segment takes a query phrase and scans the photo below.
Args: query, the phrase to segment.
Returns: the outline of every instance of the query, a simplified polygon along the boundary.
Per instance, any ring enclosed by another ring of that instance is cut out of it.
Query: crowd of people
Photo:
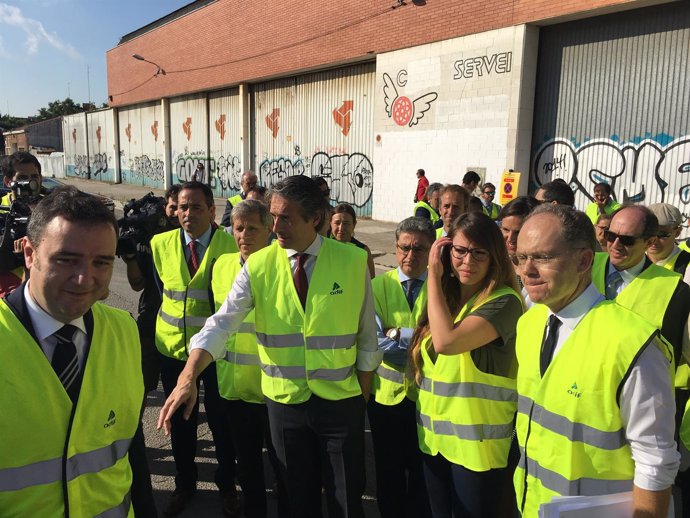
[[[631,492],[631,517],[665,517],[672,511],[671,488],[676,486],[684,516],[690,516],[690,491],[686,475],[690,419],[684,419],[689,382],[690,252],[678,241],[683,223],[681,212],[670,204],[618,205],[608,184],[597,184],[586,212],[575,210],[573,191],[560,179],[545,184],[532,196],[521,196],[502,207],[494,202],[496,187],[469,171],[459,184],[430,183],[420,168],[412,215],[398,223],[394,236],[397,267],[377,276],[370,249],[354,237],[358,214],[348,203],[331,206],[328,181],[299,176],[282,179],[266,192],[253,172],[243,173],[240,193],[230,198],[218,227],[212,190],[200,180],[174,186],[165,193],[166,225],[131,253],[122,254],[131,288],[142,292],[137,320],[104,304],[116,254],[118,227],[113,215],[96,199],[69,186],[34,201],[26,235],[12,245],[25,259],[11,274],[20,279],[0,302],[4,357],[0,376],[7,413],[0,426],[0,516],[156,516],[140,418],[146,394],[161,382],[166,397],[157,426],[170,434],[176,471],[175,489],[160,514],[179,515],[195,496],[198,474],[195,462],[200,386],[215,447],[221,513],[230,517],[267,517],[265,450],[275,475],[279,517],[321,517],[324,492],[328,517],[363,517],[365,413],[369,420],[374,449],[377,504],[382,517],[534,517],[555,497]],[[28,158],[20,155],[2,164],[6,184],[41,170]]]

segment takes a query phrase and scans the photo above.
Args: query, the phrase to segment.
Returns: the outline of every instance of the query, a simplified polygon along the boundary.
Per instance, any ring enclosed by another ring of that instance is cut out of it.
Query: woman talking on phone
[[[415,332],[410,353],[413,372],[420,389],[417,404],[419,445],[424,455],[424,474],[434,517],[472,518],[500,516],[506,499],[511,497],[510,474],[506,473],[517,405],[515,342],[516,323],[523,311],[514,271],[499,229],[489,217],[479,211],[461,214],[454,222],[447,237],[438,239],[431,248],[429,259],[427,312]]]

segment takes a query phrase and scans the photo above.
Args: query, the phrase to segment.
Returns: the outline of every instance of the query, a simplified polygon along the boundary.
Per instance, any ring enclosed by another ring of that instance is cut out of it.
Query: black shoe
[[[169,499],[163,513],[166,516],[175,516],[181,513],[185,509],[190,499],[196,494],[196,489],[181,489],[177,488]]]
[[[239,518],[241,515],[241,509],[240,500],[237,492],[233,490],[234,491],[221,491],[221,503],[223,515],[229,518]]]

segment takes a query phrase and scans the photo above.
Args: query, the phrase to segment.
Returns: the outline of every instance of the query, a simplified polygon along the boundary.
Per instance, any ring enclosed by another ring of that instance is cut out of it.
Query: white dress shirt
[[[669,369],[669,362],[659,348],[650,343],[639,356],[632,367],[621,392],[620,401],[621,416],[635,465],[634,484],[639,488],[656,491],[668,488],[674,481],[680,462],[680,455],[676,448],[674,437],[675,423],[675,404]],[[555,358],[566,340],[589,310],[605,299],[591,283],[582,294],[555,315],[562,321],[554,354]],[[606,337],[602,336],[602,342],[591,346],[605,346]]]
[[[245,264],[238,274],[226,299],[217,312],[208,318],[202,330],[193,336],[190,341],[190,351],[194,349],[204,349],[216,360],[225,356],[227,338],[237,332],[245,317],[255,305],[250,284],[250,278],[247,270],[248,264]],[[367,372],[374,371],[380,363],[383,353],[378,348],[374,303],[369,272],[366,268],[363,280],[365,287],[364,301],[360,311],[359,324],[356,341],[357,345],[357,370]],[[303,253],[309,255],[304,264],[304,268],[308,281],[310,280],[323,242],[323,237],[317,234],[311,245]],[[285,249],[293,274],[297,268],[297,250]],[[263,303],[275,303],[270,301],[259,301]],[[332,318],[338,318],[337,314]]]
[[[608,279],[609,275],[616,271],[619,273],[623,282],[618,287],[616,295],[620,294],[626,286],[627,287],[642,271],[647,256],[643,256],[642,260],[640,262],[626,270],[616,270],[615,266],[609,261],[608,270],[605,279]]]
[[[31,281],[29,280],[24,289],[24,294],[27,310],[37,338],[40,346],[47,358],[48,362],[52,364],[52,360],[57,344],[57,337],[52,335],[66,325],[56,320],[42,308],[38,304],[33,298],[30,293],[29,286]],[[68,323],[78,328],[73,339],[76,348],[80,370],[83,370],[85,354],[88,341],[83,316]]]

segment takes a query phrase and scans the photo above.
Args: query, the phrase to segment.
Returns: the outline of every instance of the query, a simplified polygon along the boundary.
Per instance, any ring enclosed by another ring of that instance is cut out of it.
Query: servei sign
[[[453,79],[457,80],[462,79],[469,79],[479,75],[479,77],[493,73],[500,74],[508,73],[511,71],[512,57],[512,52],[493,53],[491,56],[487,55],[472,57],[464,59],[456,60],[454,64],[455,73]]]

